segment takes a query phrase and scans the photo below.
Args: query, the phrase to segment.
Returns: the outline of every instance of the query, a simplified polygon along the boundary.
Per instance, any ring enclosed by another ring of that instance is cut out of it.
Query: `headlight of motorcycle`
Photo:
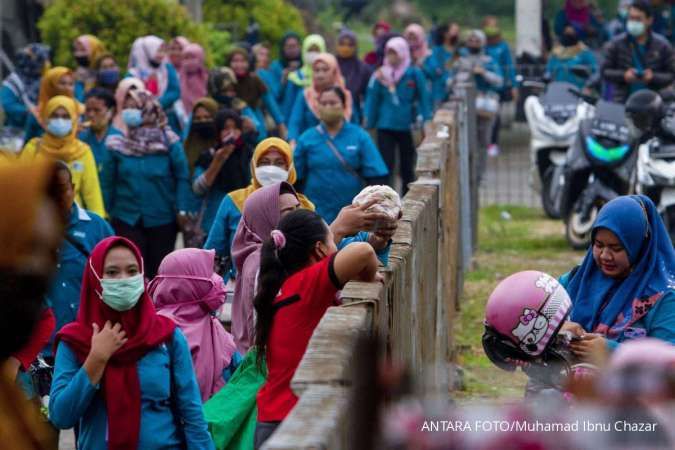
[[[614,147],[606,148],[591,136],[586,136],[586,148],[591,157],[599,161],[607,163],[614,163],[619,161],[625,157],[630,151],[630,147],[628,144],[624,144]]]

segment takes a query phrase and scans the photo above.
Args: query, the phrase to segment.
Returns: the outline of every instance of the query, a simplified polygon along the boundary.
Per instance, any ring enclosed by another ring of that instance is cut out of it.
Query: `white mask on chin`
[[[275,183],[287,181],[289,175],[288,171],[276,166],[270,165],[256,167],[255,172],[255,176],[259,183],[263,186],[267,186]]]

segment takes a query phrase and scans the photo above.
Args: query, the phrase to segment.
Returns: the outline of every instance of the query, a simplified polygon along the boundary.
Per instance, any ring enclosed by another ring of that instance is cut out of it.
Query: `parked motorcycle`
[[[638,148],[636,193],[647,195],[655,203],[668,230],[672,241],[675,245],[675,98],[662,98],[653,91],[642,91],[630,99],[635,104],[640,103],[645,112],[637,111],[630,113],[631,120],[636,128],[647,135]],[[633,107],[638,109],[639,105]]]
[[[530,152],[532,164],[532,185],[535,190],[539,190],[543,209],[550,218],[556,219],[560,218],[559,213],[554,206],[555,201],[552,195],[551,185],[556,167],[564,165],[566,152],[573,142],[579,127],[580,121],[590,113],[592,109],[589,104],[581,101],[569,91],[575,88],[572,84],[565,82],[554,82],[547,84],[539,82],[527,81],[525,83],[531,88],[539,86],[542,92],[538,95],[531,95],[526,99],[524,109],[530,131]]]
[[[571,93],[590,105],[594,106],[593,112],[586,118],[581,121],[579,129],[572,145],[568,150],[564,166],[557,168],[554,174],[555,183],[551,188],[557,211],[565,222],[567,242],[575,249],[586,249],[590,243],[592,226],[599,210],[605,203],[618,196],[632,193],[635,187],[637,146],[626,119],[626,110],[624,105],[602,100],[571,89]]]

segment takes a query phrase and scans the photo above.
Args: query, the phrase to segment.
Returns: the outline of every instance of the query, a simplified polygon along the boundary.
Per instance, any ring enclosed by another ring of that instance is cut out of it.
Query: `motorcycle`
[[[554,206],[555,201],[552,195],[551,185],[556,167],[560,167],[564,164],[566,152],[573,142],[579,127],[580,121],[591,113],[592,107],[570,92],[575,86],[566,82],[558,82],[546,83],[531,81],[524,81],[528,88],[540,88],[540,95],[532,95],[527,98],[524,106],[525,114],[530,130],[530,152],[532,164],[531,183],[533,188],[540,192],[542,206],[547,216],[553,219],[560,219],[559,213]]]
[[[649,196],[656,205],[670,235],[671,240],[675,245],[675,100],[666,107],[664,116],[656,121],[656,126],[653,134],[638,147],[637,169],[637,178],[636,193]]]
[[[574,89],[569,89],[571,93],[593,107],[593,112],[586,118],[582,120],[573,143],[567,152],[564,165],[557,168],[554,173],[555,184],[551,187],[556,209],[565,223],[567,240],[571,247],[578,250],[589,248],[592,226],[599,210],[604,204],[616,197],[632,193],[635,188],[637,148],[628,124],[624,105],[606,101],[582,93]]]

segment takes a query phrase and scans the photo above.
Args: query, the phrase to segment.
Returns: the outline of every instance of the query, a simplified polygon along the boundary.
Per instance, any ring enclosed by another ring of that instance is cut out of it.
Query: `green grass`
[[[541,270],[557,277],[564,273],[581,260],[582,253],[573,251],[567,246],[564,236],[564,228],[561,222],[547,219],[540,209],[506,205],[482,207],[479,218],[479,248],[474,258],[473,270],[466,274],[461,302],[461,309],[455,322],[455,352],[458,364],[464,369],[465,379],[464,390],[453,394],[460,399],[490,398],[507,400],[522,397],[526,378],[522,372],[508,373],[495,367],[484,354],[481,343],[483,330],[484,306],[491,292],[500,280],[515,272],[530,269]]]

